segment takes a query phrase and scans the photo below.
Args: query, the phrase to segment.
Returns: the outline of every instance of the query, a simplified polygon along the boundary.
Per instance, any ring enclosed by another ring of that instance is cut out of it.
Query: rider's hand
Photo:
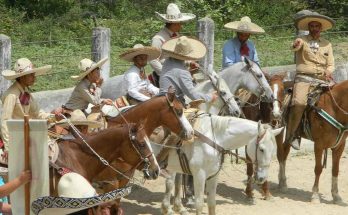
[[[294,41],[294,42],[292,46],[293,48],[297,48],[301,46],[300,45],[302,44],[302,39],[298,38]]]
[[[215,102],[217,100],[218,96],[218,95],[217,91],[214,91],[211,95],[212,99],[211,102]]]
[[[102,102],[103,104],[112,105],[113,105],[113,101],[110,99],[103,99]]]
[[[26,171],[22,171],[20,175],[19,174],[18,178],[21,184],[25,184],[31,180],[32,179],[32,175],[30,170],[24,170]]]

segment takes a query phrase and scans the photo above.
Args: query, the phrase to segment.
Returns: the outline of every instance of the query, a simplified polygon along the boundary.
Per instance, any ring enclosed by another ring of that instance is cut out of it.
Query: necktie
[[[140,68],[140,73],[139,74],[140,78],[144,80],[145,78],[146,80],[146,75],[145,70],[143,67],[141,70]]]
[[[171,38],[177,37],[177,34],[174,32],[171,36]]]
[[[249,49],[246,43],[242,43],[244,44],[241,44],[240,52],[241,56],[249,56]]]
[[[21,104],[24,105],[29,105],[30,98],[30,94],[27,92],[23,92],[25,93],[20,93],[19,98]]]

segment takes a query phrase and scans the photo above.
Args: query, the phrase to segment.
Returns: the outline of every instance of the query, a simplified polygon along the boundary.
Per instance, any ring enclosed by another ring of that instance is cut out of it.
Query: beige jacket
[[[89,103],[96,105],[101,104],[102,101],[101,96],[102,90],[93,83],[90,82],[86,79],[82,79],[77,85],[73,91],[72,94],[69,99],[65,105],[65,107],[69,109],[74,110],[78,109],[83,110],[87,108]],[[91,93],[90,89],[94,87],[94,93]]]
[[[3,105],[1,119],[1,136],[3,141],[5,145],[5,150],[8,150],[9,144],[9,134],[7,126],[6,121],[10,119],[23,119],[25,114],[29,115],[30,119],[47,119],[50,117],[50,113],[46,113],[39,109],[37,102],[34,99],[30,93],[29,105],[23,105],[20,103],[19,96],[22,93],[27,92],[29,93],[28,89],[23,89],[21,85],[16,81],[10,87],[10,88],[6,90],[1,99]]]
[[[321,38],[317,41],[318,47],[316,52],[313,52],[310,46],[313,39],[310,35],[305,35],[307,36],[300,37],[301,41],[300,46],[292,50],[296,52],[296,66],[297,74],[313,74],[322,75],[329,74],[333,73],[334,69],[334,59],[332,47],[331,43],[325,39]]]

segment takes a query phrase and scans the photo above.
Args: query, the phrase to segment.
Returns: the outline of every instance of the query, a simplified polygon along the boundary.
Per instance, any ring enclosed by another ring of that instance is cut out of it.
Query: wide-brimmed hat
[[[167,7],[166,14],[162,14],[157,12],[155,12],[157,16],[158,17],[163,21],[166,23],[177,23],[190,21],[196,17],[194,14],[188,13],[181,13],[179,8],[176,4],[172,3],[170,3]]]
[[[132,48],[127,50],[119,56],[122,59],[126,61],[132,62],[134,57],[138,56],[139,55],[143,55],[143,54],[148,56],[148,61],[154,60],[160,56],[161,52],[158,48],[154,47],[144,46],[141,44],[137,44]]]
[[[204,57],[207,51],[207,49],[205,45],[200,41],[196,39],[185,37],[187,36],[182,36],[180,37],[174,38],[167,41],[162,45],[162,50],[165,55],[166,56],[181,60],[198,60]]]
[[[251,19],[247,16],[243,17],[242,17],[240,21],[238,21],[230,22],[224,25],[225,28],[233,30],[237,32],[254,34],[258,34],[265,33],[264,29],[259,26],[256,24],[251,22]]]
[[[95,121],[88,120],[85,115],[80,109],[77,109],[70,113],[71,117],[68,119],[63,119],[55,124],[62,127],[68,127],[70,126],[69,122],[70,123],[76,126],[77,125],[85,125],[90,127],[88,128],[99,128],[103,126],[103,124],[99,122]]]
[[[21,58],[17,60],[14,66],[14,71],[12,70],[6,70],[2,71],[2,75],[3,75],[5,79],[9,80],[13,80],[19,77],[33,73],[37,76],[46,74],[48,71],[52,69],[52,65],[48,65],[36,68],[34,66],[30,60],[26,58]]]
[[[115,190],[104,194],[98,195],[96,191],[88,181],[82,176],[76,173],[67,173],[61,177],[58,183],[58,197],[54,197],[50,196],[42,197],[32,202],[32,211],[36,214],[45,215],[43,214],[52,215],[69,214],[75,212],[86,209],[106,203],[123,197],[129,194],[131,190],[131,187],[127,187]]]
[[[96,63],[95,62],[91,60],[86,58],[81,60],[78,66],[79,70],[80,70],[80,74],[72,76],[71,77],[72,79],[77,80],[81,80],[96,68],[100,68],[108,59],[108,57],[102,59]]]
[[[301,16],[296,19],[295,20],[295,24],[299,30],[308,30],[308,24],[311,22],[315,21],[321,23],[322,27],[322,31],[325,31],[332,28],[335,25],[335,21],[329,17],[322,15],[316,12],[309,12],[304,15]]]

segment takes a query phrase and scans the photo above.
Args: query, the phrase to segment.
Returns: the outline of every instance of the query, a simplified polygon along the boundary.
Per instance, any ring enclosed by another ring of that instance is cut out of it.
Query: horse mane
[[[209,116],[212,118],[211,123],[212,121],[212,126],[214,129],[215,130],[224,130],[228,127],[228,123],[231,118],[230,116],[223,116],[211,115],[213,116]]]

